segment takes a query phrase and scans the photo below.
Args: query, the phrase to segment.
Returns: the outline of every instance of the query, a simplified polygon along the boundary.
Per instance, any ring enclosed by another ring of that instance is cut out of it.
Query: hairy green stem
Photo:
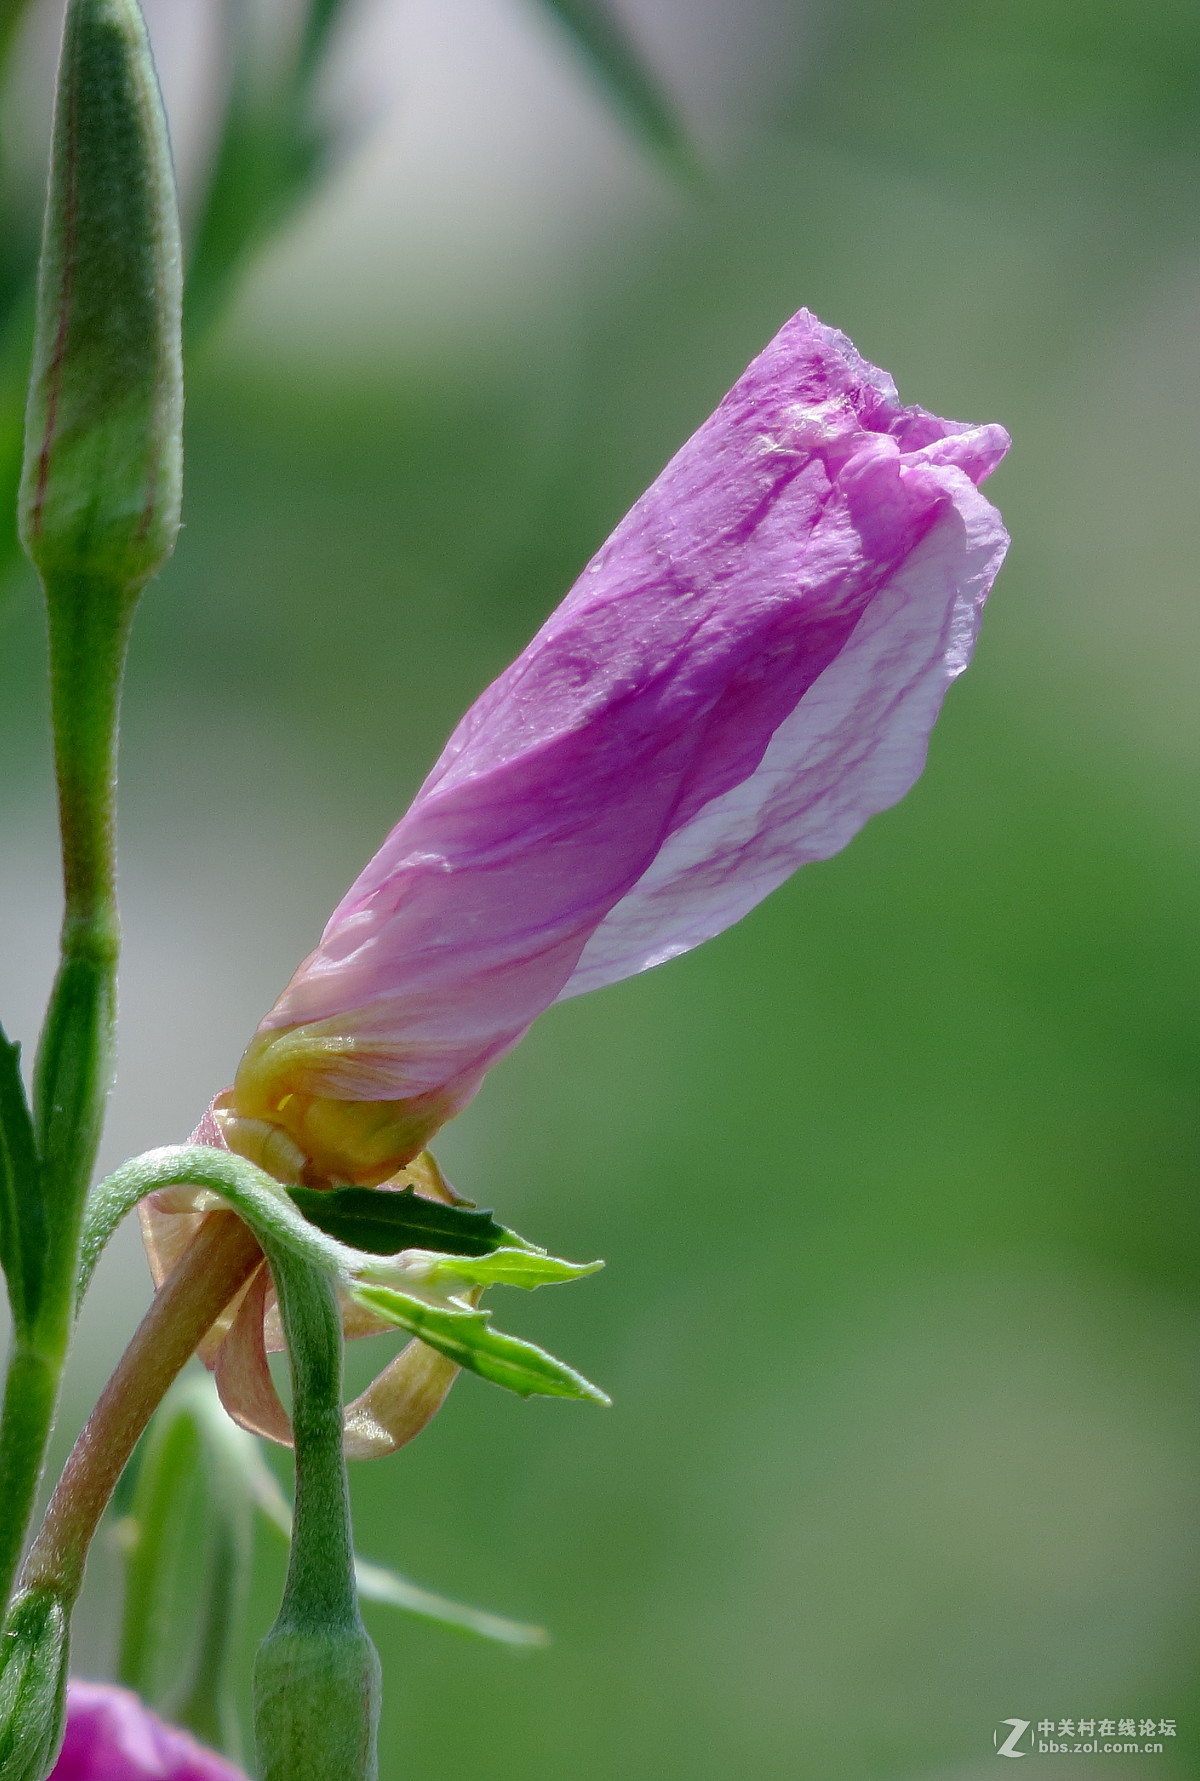
[[[48,590],[52,716],[62,844],[64,907],[58,972],[38,1050],[35,1072],[34,1115],[46,1178],[50,1239],[59,1273],[57,1292],[73,1288],[82,1210],[95,1159],[114,1068],[116,977],[120,938],[116,896],[115,812],[118,720],[122,680],[134,602],[110,584],[79,578],[72,588]]]
[[[0,1543],[0,1600],[7,1604],[42,1473],[72,1329],[83,1209],[97,1151],[114,1068],[116,983],[119,936],[115,881],[115,777],[120,692],[133,603],[109,585],[81,580],[70,588],[48,589],[51,693],[62,844],[64,907],[59,967],[41,1038],[35,1069],[34,1119],[41,1160],[41,1192],[45,1237],[39,1301],[32,1317],[14,1332],[0,1417],[0,1501],[5,1505]]]
[[[15,1335],[7,1366],[0,1423],[0,1501],[3,1505],[0,1527],[0,1600],[8,1604],[40,1481],[44,1452],[55,1414],[61,1367]]]
[[[347,1473],[343,1452],[341,1319],[332,1284],[309,1264],[279,1254],[272,1263],[289,1350],[293,1382],[293,1423],[296,1452],[296,1486],[290,1562],[278,1625],[302,1624],[317,1618],[328,1624],[353,1626],[358,1623]]]

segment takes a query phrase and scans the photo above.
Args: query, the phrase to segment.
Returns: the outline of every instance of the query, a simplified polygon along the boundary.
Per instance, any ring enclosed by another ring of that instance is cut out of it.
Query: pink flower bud
[[[236,1113],[284,1128],[321,1176],[378,1183],[411,1158],[549,1003],[612,982],[687,951],[739,919],[799,866],[839,851],[870,816],[897,801],[918,777],[946,687],[968,665],[984,601],[1008,544],[999,514],[976,490],[1009,446],[1002,427],[973,427],[900,406],[890,377],[861,359],[847,338],[801,311],[780,332],[627,516],[523,653],[474,703],[405,815],[333,913],[320,941],[264,1021],[238,1072]]]
[[[65,1740],[49,1781],[247,1781],[243,1773],[220,1756],[196,1743],[188,1734],[164,1723],[130,1691],[110,1685],[73,1681],[68,1686]]]

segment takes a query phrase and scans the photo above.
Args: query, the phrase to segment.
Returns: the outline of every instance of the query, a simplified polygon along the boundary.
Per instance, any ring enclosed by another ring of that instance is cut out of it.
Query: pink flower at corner
[[[243,1772],[181,1731],[164,1723],[131,1692],[120,1687],[72,1680],[68,1687],[65,1741],[49,1781],[248,1781]]]
[[[411,1158],[550,1003],[624,978],[688,950],[735,922],[802,864],[835,854],[872,815],[899,800],[919,775],[945,690],[969,662],[984,602],[1008,545],[999,514],[977,489],[1009,447],[1003,428],[951,422],[899,403],[891,378],[861,358],[847,338],[803,310],[783,328],[613,533],[530,645],[468,711],[409,809],[331,916],[321,940],[263,1022],[238,1074],[233,1111],[287,1133],[319,1176],[378,1183]]]

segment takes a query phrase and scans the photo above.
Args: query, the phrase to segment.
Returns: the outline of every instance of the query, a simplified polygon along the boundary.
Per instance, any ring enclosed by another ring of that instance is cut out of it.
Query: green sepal
[[[356,1302],[416,1336],[463,1367],[524,1397],[539,1395],[581,1399],[609,1406],[611,1401],[605,1393],[573,1369],[535,1345],[492,1328],[489,1311],[435,1304],[386,1286],[362,1285],[351,1290]]]
[[[0,1028],[0,1263],[5,1273],[14,1328],[20,1335],[29,1331],[37,1317],[45,1251],[46,1227],[40,1165],[32,1120],[19,1067],[20,1046],[9,1042]]]
[[[689,142],[664,91],[635,41],[606,0],[541,0],[569,34],[597,82],[605,89],[649,148],[672,172],[693,184],[701,183],[702,175]]]
[[[81,579],[136,594],[169,557],[179,525],[182,466],[181,254],[170,148],[151,50],[137,0],[69,0],[59,70],[48,198],[41,256],[21,498],[21,539],[54,597],[53,583],[65,579],[75,600]]]
[[[435,1287],[447,1282],[478,1286],[505,1285],[531,1290],[547,1284],[569,1283],[594,1273],[604,1267],[604,1261],[576,1264],[531,1248],[516,1249],[504,1247],[484,1256],[444,1255],[433,1252],[410,1252],[406,1259],[405,1271],[411,1278]],[[389,1283],[385,1264],[381,1264],[378,1274],[370,1268],[360,1269],[359,1278]]]
[[[36,1588],[17,1597],[7,1615],[0,1636],[0,1771],[3,1781],[43,1781],[52,1769],[63,1737],[69,1636],[69,1610],[56,1594]]]
[[[392,1255],[408,1248],[430,1249],[470,1257],[484,1257],[511,1241],[510,1234],[493,1220],[492,1213],[419,1197],[412,1188],[392,1192],[354,1186],[322,1191],[289,1187],[290,1198],[308,1221],[346,1245],[371,1254]]]

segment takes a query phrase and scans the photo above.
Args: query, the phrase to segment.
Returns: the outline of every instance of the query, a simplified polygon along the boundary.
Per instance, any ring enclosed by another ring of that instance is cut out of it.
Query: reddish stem
[[[159,1402],[210,1327],[262,1259],[262,1251],[248,1227],[234,1213],[218,1212],[208,1215],[197,1236],[156,1295],[74,1445],[21,1574],[21,1586],[48,1585],[72,1598],[81,1584],[88,1547],[120,1475]]]

